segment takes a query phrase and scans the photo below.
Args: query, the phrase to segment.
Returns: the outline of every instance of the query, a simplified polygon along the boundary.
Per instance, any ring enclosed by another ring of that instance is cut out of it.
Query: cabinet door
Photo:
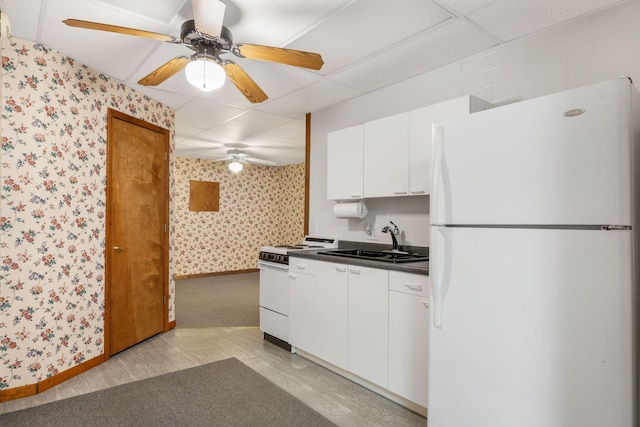
[[[491,108],[492,104],[470,95],[462,97],[427,106],[410,112],[410,155],[409,178],[409,193],[413,195],[430,194],[431,182],[431,153],[432,123]]]
[[[431,180],[430,166],[431,154],[431,129],[432,119],[430,114],[433,110],[433,106],[429,106],[416,110],[410,112],[410,161],[409,184],[409,190],[411,195],[422,195],[430,194]]]
[[[408,195],[409,179],[409,136],[410,116],[408,112],[369,122],[364,124],[364,197],[382,197]]]
[[[289,343],[294,346],[311,353],[315,353],[315,277],[310,275],[293,273],[289,273]]]
[[[332,200],[359,199],[363,198],[363,125],[356,126],[332,132],[327,135],[327,199]]]
[[[348,294],[347,265],[334,263],[318,262],[316,268],[316,355],[322,359],[343,369],[347,369],[347,302]]]
[[[389,390],[407,399],[424,407],[427,407],[428,371],[429,312],[428,299],[422,296],[392,291],[389,294],[389,382],[388,386]]]
[[[388,381],[388,293],[388,271],[384,270],[362,267],[348,266],[348,370],[365,379],[386,388]]]

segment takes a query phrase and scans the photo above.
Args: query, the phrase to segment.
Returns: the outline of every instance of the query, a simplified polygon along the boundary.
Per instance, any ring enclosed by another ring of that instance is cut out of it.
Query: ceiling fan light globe
[[[224,69],[214,62],[206,59],[198,59],[187,64],[185,70],[185,75],[188,82],[195,87],[203,91],[209,91],[220,88],[224,84],[226,75]]]
[[[229,163],[228,167],[232,172],[236,173],[240,172],[243,168],[243,165],[240,163],[236,161],[232,161],[234,162]]]

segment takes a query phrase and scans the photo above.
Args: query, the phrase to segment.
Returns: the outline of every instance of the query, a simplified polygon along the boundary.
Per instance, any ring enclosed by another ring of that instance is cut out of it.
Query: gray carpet
[[[235,358],[217,362],[62,400],[23,410],[0,415],[0,426],[62,427],[87,426],[335,426],[330,421]]]
[[[176,298],[175,302],[176,318],[176,324],[177,328],[203,327],[259,326],[259,272],[234,274],[176,280]]]

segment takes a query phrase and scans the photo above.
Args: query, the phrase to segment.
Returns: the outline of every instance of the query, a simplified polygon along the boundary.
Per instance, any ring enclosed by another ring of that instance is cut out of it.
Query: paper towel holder
[[[348,218],[362,219],[366,216],[368,212],[364,200],[358,200],[360,201],[338,202],[334,205],[334,214],[337,218],[350,219]]]

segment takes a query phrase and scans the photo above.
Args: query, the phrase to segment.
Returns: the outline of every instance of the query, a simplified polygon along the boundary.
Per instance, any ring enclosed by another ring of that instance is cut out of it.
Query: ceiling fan
[[[275,166],[276,162],[268,160],[250,157],[244,151],[237,149],[232,149],[227,151],[227,156],[223,158],[217,160],[223,161],[227,160],[231,160],[228,166],[231,171],[235,173],[240,172],[243,168],[242,163],[256,164],[261,165],[271,166]]]
[[[320,54],[296,50],[251,44],[234,44],[231,32],[223,23],[225,4],[218,0],[191,0],[194,19],[186,21],[182,24],[180,38],[168,35],[136,29],[75,19],[67,19],[63,21],[66,25],[74,27],[119,33],[148,38],[171,43],[184,45],[195,52],[189,56],[179,56],[170,60],[138,81],[139,84],[147,86],[157,86],[186,67],[187,79],[193,84],[204,90],[210,90],[223,84],[225,75],[229,78],[241,93],[252,103],[260,103],[269,98],[257,84],[238,64],[220,56],[224,54],[231,53],[237,57],[274,62],[317,70],[324,64]]]

